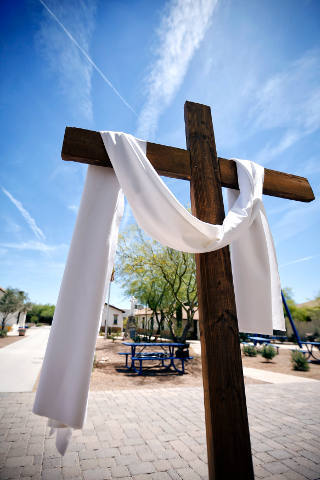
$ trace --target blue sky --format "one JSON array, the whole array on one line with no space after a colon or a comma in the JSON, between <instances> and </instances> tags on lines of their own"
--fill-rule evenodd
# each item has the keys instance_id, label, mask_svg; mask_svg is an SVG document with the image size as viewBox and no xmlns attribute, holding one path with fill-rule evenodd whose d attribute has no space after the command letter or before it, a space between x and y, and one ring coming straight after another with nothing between
<instances>
[{"instance_id":1,"label":"blue sky","mask_svg":"<svg viewBox=\"0 0 320 480\"><path fill-rule=\"evenodd\" d=\"M73 230L87 166L61 161L60 154L65 126L75 126L97 130L119 130L135 134L150 141L185 148L183 105L188 100L211 105L218 154L227 158L236 157L253 160L267 167L308 177L317 199L308 204L264 196L265 203L277 250L281 282L284 287L291 287L298 302L306 301L320 291L319 203L320 171L319 150L320 104L320 4L318 0L187 0L149 1L145 0L115 1L61 0L3 0L0 5L1 42L0 115L2 140L0 146L0 285L20 288L28 292L32 301L55 303ZM188 182L166 179L167 184L185 206L190 202ZM128 303L117 284L113 284L111 298L113 304L126 307ZM133 220L127 206L122 228Z\"/></svg>"}]
</instances>

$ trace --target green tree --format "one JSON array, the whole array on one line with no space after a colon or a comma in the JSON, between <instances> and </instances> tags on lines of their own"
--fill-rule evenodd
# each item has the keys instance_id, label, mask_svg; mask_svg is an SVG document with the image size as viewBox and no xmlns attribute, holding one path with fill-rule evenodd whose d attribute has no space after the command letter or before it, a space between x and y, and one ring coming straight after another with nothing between
<instances>
[{"instance_id":1,"label":"green tree","mask_svg":"<svg viewBox=\"0 0 320 480\"><path fill-rule=\"evenodd\" d=\"M1 329L4 330L8 316L13 313L23 311L24 308L28 308L28 295L23 291L16 289L8 287L3 295L0 299L0 311L2 314Z\"/></svg>"},{"instance_id":2,"label":"green tree","mask_svg":"<svg viewBox=\"0 0 320 480\"><path fill-rule=\"evenodd\" d=\"M164 309L167 304L167 287L164 281L162 281L150 272L144 271L143 273L139 270L134 273L132 268L128 265L123 270L123 286L127 296L135 296L140 303L147 305L152 311L152 318L156 320L157 328L157 334L159 334L164 327L165 316L164 315ZM149 327L151 335L153 333L152 323L151 321Z\"/></svg>"},{"instance_id":3,"label":"green tree","mask_svg":"<svg viewBox=\"0 0 320 480\"><path fill-rule=\"evenodd\" d=\"M185 342L188 333L193 324L194 315L198 308L195 272L195 261L193 255L164 247L154 241L147 239L138 227L131 227L120 237L117 261L117 270L119 274L120 281L128 296L133 295L142 303L146 304L152 309L159 331L166 320L173 340ZM176 316L177 307L185 311L186 323L183 329L177 325Z\"/></svg>"},{"instance_id":4,"label":"green tree","mask_svg":"<svg viewBox=\"0 0 320 480\"><path fill-rule=\"evenodd\" d=\"M295 302L293 298L293 292L292 288L286 287L282 289L283 294L290 310L296 306Z\"/></svg>"},{"instance_id":5,"label":"green tree","mask_svg":"<svg viewBox=\"0 0 320 480\"><path fill-rule=\"evenodd\" d=\"M167 314L167 321L172 337L174 341L185 342L188 334L193 325L193 319L198 307L196 280L195 263L194 255L187 253L174 250L166 247L162 247L161 251L154 257L155 265L160 274L167 284L173 302L168 305ZM181 312L185 312L186 322L183 329L181 323Z\"/></svg>"},{"instance_id":6,"label":"green tree","mask_svg":"<svg viewBox=\"0 0 320 480\"><path fill-rule=\"evenodd\" d=\"M52 322L53 317L55 308L55 306L50 304L40 304L32 303L27 315L27 321L34 323L40 323L38 322L51 324Z\"/></svg>"},{"instance_id":7,"label":"green tree","mask_svg":"<svg viewBox=\"0 0 320 480\"><path fill-rule=\"evenodd\" d=\"M120 238L117 259L117 271L119 275L120 281L127 297L135 296L140 303L148 306L152 311L152 320L149 325L149 334L152 335L153 331L154 319L156 320L157 328L157 334L160 334L164 327L165 318L164 311L167 307L169 302L168 287L163 278L159 277L153 267L149 253L148 246L145 242L145 239L141 231L135 227L130 227Z\"/></svg>"},{"instance_id":8,"label":"green tree","mask_svg":"<svg viewBox=\"0 0 320 480\"><path fill-rule=\"evenodd\" d=\"M284 288L283 291L285 298L292 316L294 320L301 321L299 322L311 321L316 318L320 310L319 306L309 307L298 307L295 302L293 296L293 292L291 288ZM286 317L285 308L284 313Z\"/></svg>"},{"instance_id":9,"label":"green tree","mask_svg":"<svg viewBox=\"0 0 320 480\"><path fill-rule=\"evenodd\" d=\"M53 318L55 307L54 305L46 304L42 306L40 313L40 320L45 323L51 324Z\"/></svg>"}]
</instances>

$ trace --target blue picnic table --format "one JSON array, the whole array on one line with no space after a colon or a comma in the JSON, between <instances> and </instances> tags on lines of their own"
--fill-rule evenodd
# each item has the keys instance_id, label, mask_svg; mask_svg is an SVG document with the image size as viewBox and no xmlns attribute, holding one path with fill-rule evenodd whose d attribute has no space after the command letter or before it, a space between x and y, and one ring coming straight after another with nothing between
<instances>
[{"instance_id":1,"label":"blue picnic table","mask_svg":"<svg viewBox=\"0 0 320 480\"><path fill-rule=\"evenodd\" d=\"M120 355L126 355L126 362L125 367L141 375L143 363L145 361L158 361L161 367L168 369L168 370L172 368L180 374L184 374L184 362L193 358L188 355L180 357L176 355L175 349L181 349L186 348L186 344L171 342L122 342L123 345L130 347L131 351L127 352L119 352ZM147 352L146 349L151 347L160 347L161 351L157 351ZM176 364L179 360L181 364L181 368L178 368ZM135 365L137 361L139 364L139 369L138 371Z\"/></svg>"},{"instance_id":2,"label":"blue picnic table","mask_svg":"<svg viewBox=\"0 0 320 480\"><path fill-rule=\"evenodd\" d=\"M249 339L252 340L255 346L258 344L270 344L271 339L270 338L266 338L257 336L249 336Z\"/></svg>"}]
</instances>

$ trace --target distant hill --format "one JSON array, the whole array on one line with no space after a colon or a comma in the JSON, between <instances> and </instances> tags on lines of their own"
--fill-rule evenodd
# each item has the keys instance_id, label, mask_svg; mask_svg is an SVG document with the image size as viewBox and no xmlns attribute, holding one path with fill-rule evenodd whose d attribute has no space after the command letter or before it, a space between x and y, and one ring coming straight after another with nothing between
<instances>
[{"instance_id":1,"label":"distant hill","mask_svg":"<svg viewBox=\"0 0 320 480\"><path fill-rule=\"evenodd\" d=\"M320 298L312 300L310 300L310 301L295 305L299 308L311 308L320 307Z\"/></svg>"}]
</instances>

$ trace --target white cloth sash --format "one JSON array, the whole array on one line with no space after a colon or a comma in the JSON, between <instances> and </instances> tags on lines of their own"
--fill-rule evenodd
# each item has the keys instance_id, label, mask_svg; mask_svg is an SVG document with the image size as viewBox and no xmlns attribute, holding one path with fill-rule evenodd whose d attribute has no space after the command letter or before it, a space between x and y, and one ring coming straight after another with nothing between
<instances>
[{"instance_id":1,"label":"white cloth sash","mask_svg":"<svg viewBox=\"0 0 320 480\"><path fill-rule=\"evenodd\" d=\"M95 348L101 313L105 296L106 278L110 280L117 241L119 224L123 214L124 200L120 186L112 169L89 166L78 214L55 311L34 405L33 413L50 418L49 425L53 429L57 428L56 445L59 452L64 455L71 435L70 427L77 429L82 428L84 422Z\"/></svg>"},{"instance_id":2,"label":"white cloth sash","mask_svg":"<svg viewBox=\"0 0 320 480\"><path fill-rule=\"evenodd\" d=\"M233 275L239 330L250 333L272 334L273 330L285 330L285 326L282 306L280 282L274 245L262 200L264 168L253 162L236 159L239 187L241 192L228 189L229 211L221 226L203 222L190 214L177 200L159 176L146 156L146 143L130 135L116 132L101 132L102 138L117 177L139 226L154 239L169 247L186 252L197 253L213 251L230 244Z\"/></svg>"},{"instance_id":3,"label":"white cloth sash","mask_svg":"<svg viewBox=\"0 0 320 480\"><path fill-rule=\"evenodd\" d=\"M230 209L222 225L214 225L203 222L191 215L176 199L153 168L146 156L146 142L137 139L130 135L116 132L101 132L102 139L114 169L89 166L80 207L61 286L35 401L33 412L49 418L49 425L58 431L56 443L59 452L64 455L71 435L71 428L83 428L93 359L101 312L113 265L119 225L123 211L123 191L127 198L138 225L153 238L165 245L175 249L193 253L207 252L219 249L231 243L231 255L239 330L252 333L272 334L273 329L285 330L275 249L262 202L264 168L252 162L236 159L240 192L229 190L228 197Z\"/></svg>"}]
</instances>

